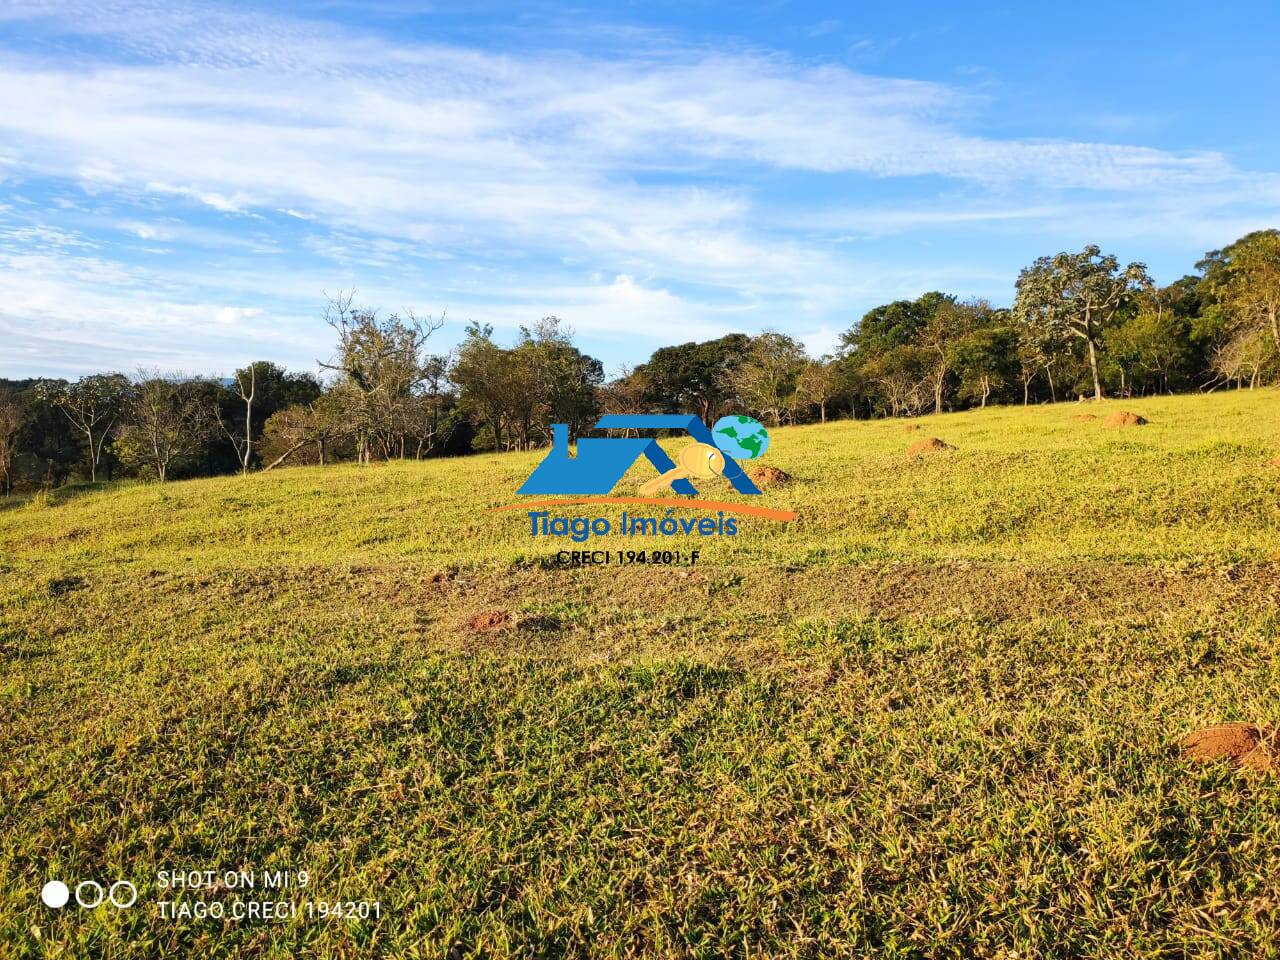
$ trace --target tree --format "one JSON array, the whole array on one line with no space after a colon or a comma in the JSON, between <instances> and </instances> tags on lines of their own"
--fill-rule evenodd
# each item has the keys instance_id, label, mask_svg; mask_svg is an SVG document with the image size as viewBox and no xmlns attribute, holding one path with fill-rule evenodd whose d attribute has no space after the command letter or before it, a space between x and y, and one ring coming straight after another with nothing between
<instances>
[{"instance_id":1,"label":"tree","mask_svg":"<svg viewBox=\"0 0 1280 960\"><path fill-rule=\"evenodd\" d=\"M636 371L648 386L647 401L653 406L672 412L696 412L706 423L711 423L724 408L732 392L731 379L733 372L742 362L750 347L751 339L743 334L731 334L715 340L688 343L660 348Z\"/></svg>"},{"instance_id":2,"label":"tree","mask_svg":"<svg viewBox=\"0 0 1280 960\"><path fill-rule=\"evenodd\" d=\"M944 302L954 302L954 296L931 290L915 300L900 300L871 309L852 327L842 335L839 350L842 355L876 356L895 348L916 343L918 334Z\"/></svg>"},{"instance_id":3,"label":"tree","mask_svg":"<svg viewBox=\"0 0 1280 960\"><path fill-rule=\"evenodd\" d=\"M502 349L492 340L493 326L471 323L465 329L465 338L457 349L450 376L459 389L459 402L464 412L490 428L495 449L503 449L504 435L509 446L524 447L527 443L535 402L535 383L530 369L519 363L511 351Z\"/></svg>"},{"instance_id":4,"label":"tree","mask_svg":"<svg viewBox=\"0 0 1280 960\"><path fill-rule=\"evenodd\" d=\"M130 384L124 375L116 373L85 376L72 384L50 383L41 395L50 403L61 411L76 430L85 436L88 450L90 481L96 482L97 472L102 459L104 445L121 417L130 393Z\"/></svg>"},{"instance_id":5,"label":"tree","mask_svg":"<svg viewBox=\"0 0 1280 960\"><path fill-rule=\"evenodd\" d=\"M747 410L768 417L776 427L780 425L784 415L794 407L799 377L808 362L803 346L791 337L772 331L767 331L752 339L743 361L729 374L729 382L736 396L744 403Z\"/></svg>"},{"instance_id":6,"label":"tree","mask_svg":"<svg viewBox=\"0 0 1280 960\"><path fill-rule=\"evenodd\" d=\"M1001 389L1018 374L1018 339L1016 330L1008 326L986 326L975 328L949 346L948 362L960 377L959 395L962 399L978 401L984 409L993 392Z\"/></svg>"},{"instance_id":7,"label":"tree","mask_svg":"<svg viewBox=\"0 0 1280 960\"><path fill-rule=\"evenodd\" d=\"M629 414L641 412L646 409L647 399L651 391L642 371L623 365L618 370L613 380L601 386L598 392L602 408L606 413L617 414Z\"/></svg>"},{"instance_id":8,"label":"tree","mask_svg":"<svg viewBox=\"0 0 1280 960\"><path fill-rule=\"evenodd\" d=\"M1121 271L1115 256L1102 254L1097 245L1089 245L1079 254L1062 253L1038 258L1031 266L1022 270L1016 284L1017 293L1013 310L1018 321L1038 332L1045 343L1053 342L1055 335L1065 333L1077 338L1085 345L1096 399L1102 399L1103 392L1099 370L1098 353L1103 331L1117 311L1136 291L1149 288L1152 283L1143 263L1133 262Z\"/></svg>"},{"instance_id":9,"label":"tree","mask_svg":"<svg viewBox=\"0 0 1280 960\"><path fill-rule=\"evenodd\" d=\"M130 465L150 469L162 484L168 479L171 468L196 456L209 434L212 419L204 393L198 381L152 373L141 378L132 392L125 421L120 430L119 445L122 459Z\"/></svg>"},{"instance_id":10,"label":"tree","mask_svg":"<svg viewBox=\"0 0 1280 960\"><path fill-rule=\"evenodd\" d=\"M23 381L0 381L0 398L18 404L24 415L23 427L12 440L13 458L10 467L12 483L16 487L25 470L32 477L38 472L48 477L51 485L64 483L74 467L84 456L83 435L49 399L55 392L67 386L65 381L33 380Z\"/></svg>"},{"instance_id":11,"label":"tree","mask_svg":"<svg viewBox=\"0 0 1280 960\"><path fill-rule=\"evenodd\" d=\"M427 357L422 367L422 391L415 415L412 432L417 442L415 455L418 459L434 450L438 442L443 418L452 400L448 378L448 360L445 356L433 355Z\"/></svg>"},{"instance_id":12,"label":"tree","mask_svg":"<svg viewBox=\"0 0 1280 960\"><path fill-rule=\"evenodd\" d=\"M418 319L411 310L379 319L376 310L352 307L352 295L341 294L328 300L324 318L339 336L338 352L333 361L320 365L340 375L334 390L343 400L346 419L354 427L359 461L368 462L376 452L381 458L404 457L409 436L409 425L426 376L423 349L430 336L443 325L443 319Z\"/></svg>"},{"instance_id":13,"label":"tree","mask_svg":"<svg viewBox=\"0 0 1280 960\"><path fill-rule=\"evenodd\" d=\"M597 416L600 404L599 390L604 378L602 364L572 345L572 331L554 316L543 318L530 328L522 327L515 347L507 350L493 342L491 326L468 325L463 343L459 345L449 377L458 386L460 410L489 428L495 449L510 448L525 449L537 443L550 440L550 423L565 423L576 434Z\"/></svg>"},{"instance_id":14,"label":"tree","mask_svg":"<svg viewBox=\"0 0 1280 960\"><path fill-rule=\"evenodd\" d=\"M8 496L12 491L13 483L12 472L17 446L17 439L26 419L26 411L24 405L14 396L0 396L0 476L3 480L4 495Z\"/></svg>"},{"instance_id":15,"label":"tree","mask_svg":"<svg viewBox=\"0 0 1280 960\"><path fill-rule=\"evenodd\" d=\"M599 361L582 353L572 344L572 330L564 326L558 317L543 317L532 329L522 328L513 359L532 374L533 398L535 406L534 417L549 441L549 423L555 422L568 424L572 433L577 434L584 424L594 419L598 413L597 389L603 381L603 367Z\"/></svg>"},{"instance_id":16,"label":"tree","mask_svg":"<svg viewBox=\"0 0 1280 960\"><path fill-rule=\"evenodd\" d=\"M918 331L916 339L919 344L928 350L932 358L932 380L934 399L933 409L935 414L943 413L943 402L949 374L953 371L952 355L954 344L976 327L990 311L990 306L984 301L976 300L960 304L950 297L944 297L939 301L922 327Z\"/></svg>"},{"instance_id":17,"label":"tree","mask_svg":"<svg viewBox=\"0 0 1280 960\"><path fill-rule=\"evenodd\" d=\"M256 361L235 372L231 388L215 399L217 420L222 432L232 445L242 473L247 473L255 461L254 447L264 428L266 422L274 413L288 406L310 404L321 394L320 385L312 375L291 373L269 361ZM224 402L233 398L244 409L240 416L223 416Z\"/></svg>"},{"instance_id":18,"label":"tree","mask_svg":"<svg viewBox=\"0 0 1280 960\"><path fill-rule=\"evenodd\" d=\"M1136 387L1144 392L1149 388L1154 392L1171 391L1175 380L1181 377L1191 352L1190 320L1176 311L1169 288L1151 290L1139 297L1137 307L1125 320L1111 328L1105 336L1106 351L1115 363L1119 374L1122 394Z\"/></svg>"},{"instance_id":19,"label":"tree","mask_svg":"<svg viewBox=\"0 0 1280 960\"><path fill-rule=\"evenodd\" d=\"M326 394L307 404L297 404L275 411L264 426L260 448L267 462L264 471L273 469L291 459L324 466L339 446L345 444L351 438L351 426L344 421L341 403L334 394Z\"/></svg>"},{"instance_id":20,"label":"tree","mask_svg":"<svg viewBox=\"0 0 1280 960\"><path fill-rule=\"evenodd\" d=\"M855 380L865 384L869 392L867 400L873 411L878 405L893 412L894 417L909 410L919 413L923 406L915 402L923 384L933 394L935 411L941 412L947 375L946 344L950 336L948 326L957 319L955 297L932 290L913 300L901 300L874 308L842 335L840 345L841 367L850 386Z\"/></svg>"},{"instance_id":21,"label":"tree","mask_svg":"<svg viewBox=\"0 0 1280 960\"><path fill-rule=\"evenodd\" d=\"M828 357L806 363L797 380L796 393L801 403L818 406L820 423L826 422L828 404L839 394L841 386L841 375L835 361Z\"/></svg>"},{"instance_id":22,"label":"tree","mask_svg":"<svg viewBox=\"0 0 1280 960\"><path fill-rule=\"evenodd\" d=\"M890 416L917 416L924 410L931 396L932 380L932 357L926 349L908 344L884 352L861 365L861 374L871 386L882 410Z\"/></svg>"},{"instance_id":23,"label":"tree","mask_svg":"<svg viewBox=\"0 0 1280 960\"><path fill-rule=\"evenodd\" d=\"M1199 265L1205 276L1205 286L1210 295L1227 309L1235 321L1235 328L1266 333L1276 351L1280 354L1280 230L1269 229L1250 233L1222 250L1210 252Z\"/></svg>"},{"instance_id":24,"label":"tree","mask_svg":"<svg viewBox=\"0 0 1280 960\"><path fill-rule=\"evenodd\" d=\"M237 371L234 380L237 394L245 407L243 437L229 429L221 416L220 404L218 406L218 424L234 448L241 466L242 475L248 473L253 453L253 406L257 393L257 364L250 364L246 369Z\"/></svg>"},{"instance_id":25,"label":"tree","mask_svg":"<svg viewBox=\"0 0 1280 960\"><path fill-rule=\"evenodd\" d=\"M1213 371L1221 381L1234 382L1239 388L1247 382L1250 389L1255 389L1265 375L1273 357L1271 341L1263 330L1248 327L1238 330L1227 340L1216 347L1212 356Z\"/></svg>"},{"instance_id":26,"label":"tree","mask_svg":"<svg viewBox=\"0 0 1280 960\"><path fill-rule=\"evenodd\" d=\"M872 372L868 364L859 361L853 356L843 356L837 355L833 360L832 366L838 378L838 393L848 404L852 415L856 418L864 411L868 417L876 416L879 399L879 390L870 377Z\"/></svg>"}]
</instances>

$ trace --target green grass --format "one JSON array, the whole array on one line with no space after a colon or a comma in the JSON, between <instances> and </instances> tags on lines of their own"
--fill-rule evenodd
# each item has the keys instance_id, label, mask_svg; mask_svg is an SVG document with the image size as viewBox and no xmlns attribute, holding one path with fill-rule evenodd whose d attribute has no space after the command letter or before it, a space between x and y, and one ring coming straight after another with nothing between
<instances>
[{"instance_id":1,"label":"green grass","mask_svg":"<svg viewBox=\"0 0 1280 960\"><path fill-rule=\"evenodd\" d=\"M700 548L698 566L560 569L545 561L571 542L531 537L523 512L499 513L540 454L292 471L171 484L72 489L0 507L0 956L891 956L1280 956L1280 791L1274 778L1183 764L1175 748L1180 734L1219 720L1280 721L1280 468L1280 394L1264 392L991 410L912 421L844 422L776 431L766 461L796 478L757 500L801 513L790 525L745 519L737 538L604 539L587 546ZM379 899L381 919L267 923L160 919L158 869L306 868L309 899ZM50 911L37 901L47 878L133 880L142 894L134 910ZM1149 427L1115 431L1071 418L1125 406L1150 418ZM466 620L488 609L512 614L510 630L476 635ZM908 459L907 444L935 434L958 448L935 458ZM702 495L738 500L721 481Z\"/></svg>"}]
</instances>

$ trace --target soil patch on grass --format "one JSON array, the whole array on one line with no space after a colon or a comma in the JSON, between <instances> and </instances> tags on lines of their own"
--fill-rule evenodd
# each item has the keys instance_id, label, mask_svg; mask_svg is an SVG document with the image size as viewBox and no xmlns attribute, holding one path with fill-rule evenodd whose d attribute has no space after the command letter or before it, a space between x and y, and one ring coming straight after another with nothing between
<instances>
[{"instance_id":1,"label":"soil patch on grass","mask_svg":"<svg viewBox=\"0 0 1280 960\"><path fill-rule=\"evenodd\" d=\"M1144 417L1129 411L1116 411L1109 415L1103 423L1104 427L1111 428L1145 426L1148 422Z\"/></svg>"},{"instance_id":2,"label":"soil patch on grass","mask_svg":"<svg viewBox=\"0 0 1280 960\"><path fill-rule=\"evenodd\" d=\"M1279 735L1276 731L1253 724L1236 722L1217 725L1193 732L1182 739L1180 747L1183 756L1189 760L1202 762L1211 761L1228 761L1238 767L1261 771L1271 771L1274 767Z\"/></svg>"},{"instance_id":3,"label":"soil patch on grass","mask_svg":"<svg viewBox=\"0 0 1280 960\"><path fill-rule=\"evenodd\" d=\"M760 466L747 471L749 478L761 488L765 488L789 483L792 479L791 475L778 468L770 466Z\"/></svg>"},{"instance_id":4,"label":"soil patch on grass","mask_svg":"<svg viewBox=\"0 0 1280 960\"><path fill-rule=\"evenodd\" d=\"M470 630L477 633L493 633L506 629L512 625L513 619L510 613L502 610L487 610L475 614L468 618L467 625Z\"/></svg>"},{"instance_id":5,"label":"soil patch on grass","mask_svg":"<svg viewBox=\"0 0 1280 960\"><path fill-rule=\"evenodd\" d=\"M919 456L936 454L956 449L939 438L934 437L919 441L909 446L907 453L912 456Z\"/></svg>"}]
</instances>

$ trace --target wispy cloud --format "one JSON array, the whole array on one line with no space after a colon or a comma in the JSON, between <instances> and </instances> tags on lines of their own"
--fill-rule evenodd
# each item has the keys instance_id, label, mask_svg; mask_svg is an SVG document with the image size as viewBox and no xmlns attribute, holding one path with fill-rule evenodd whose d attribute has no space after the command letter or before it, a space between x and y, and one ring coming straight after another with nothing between
<instances>
[{"instance_id":1,"label":"wispy cloud","mask_svg":"<svg viewBox=\"0 0 1280 960\"><path fill-rule=\"evenodd\" d=\"M943 84L877 76L765 54L651 46L631 57L537 52L504 55L455 45L399 40L335 24L202 5L126 2L102 3L17 2L4 7L0 18L22 22L28 43L0 51L0 177L76 184L93 202L127 207L111 221L136 239L195 242L201 231L233 234L259 251L309 257L308 276L326 261L348 270L407 271L397 289L412 293L414 272L447 262L457 273L447 286L473 310L499 319L576 308L575 326L598 333L779 325L779 308L810 330L824 330L857 291L887 292L908 281L839 242L849 236L894 234L933 226L1047 219L1126 199L1188 226L1169 198L1190 191L1221 197L1220 212L1247 195L1278 197L1273 178L1240 171L1216 151L1172 151L1132 145L977 135L967 130L986 102ZM16 273L22 254L46 256L54 227L29 223L8 234L8 281L28 289L40 282L83 303L133 295L138 311L105 311L124 327L164 310L181 322L262 321L243 304L209 303L174 279L168 290L128 282L129 268L111 279L108 250L90 264L63 250L76 271ZM837 195L849 177L865 181L931 177L964 186L980 199L929 209L849 204ZM831 193L823 203L779 204L766 185L770 176L804 177L802 194ZM187 228L173 204L197 205L222 222ZM25 300L32 324L61 310L47 295ZM293 262L262 274L275 290L298 282ZM467 269L503 286L503 296L468 284ZM439 290L439 272L417 274ZM24 323L9 300L9 325Z\"/></svg>"}]
</instances>

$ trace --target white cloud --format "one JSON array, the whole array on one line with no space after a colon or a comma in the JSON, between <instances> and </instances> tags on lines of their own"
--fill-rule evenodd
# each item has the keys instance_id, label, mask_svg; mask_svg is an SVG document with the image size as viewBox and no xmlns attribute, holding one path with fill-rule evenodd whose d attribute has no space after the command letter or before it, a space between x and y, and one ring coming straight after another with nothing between
<instances>
[{"instance_id":1,"label":"white cloud","mask_svg":"<svg viewBox=\"0 0 1280 960\"><path fill-rule=\"evenodd\" d=\"M119 224L119 228L143 240L169 239L172 235L169 230L149 223L134 221L124 221Z\"/></svg>"},{"instance_id":2,"label":"white cloud","mask_svg":"<svg viewBox=\"0 0 1280 960\"><path fill-rule=\"evenodd\" d=\"M748 204L737 190L635 186L633 171L684 171L735 164L884 177L934 175L988 183L1029 182L1057 188L1128 189L1221 182L1237 175L1225 158L1211 152L1177 154L1145 147L974 137L956 129L972 108L967 98L940 84L861 75L839 67L806 67L762 56L673 57L632 62L568 57L519 59L453 48L402 45L262 16L237 18L205 10L115 5L111 10L74 6L78 20L66 29L97 30L123 39L158 61L129 67L71 61L11 63L0 71L0 137L23 171L80 178L95 189L126 185L191 197L223 213L269 206L402 237L440 226L539 236L573 249L581 237L606 240L618 253L643 252L653 231L694 238L672 260L717 264L724 246L697 239L697 227L721 231L736 227Z\"/></svg>"},{"instance_id":3,"label":"white cloud","mask_svg":"<svg viewBox=\"0 0 1280 960\"><path fill-rule=\"evenodd\" d=\"M7 347L0 361L0 375L29 371L68 376L101 369L131 370L140 365L207 373L229 368L229 358L280 357L300 367L313 367L316 348L324 347L323 336L307 337L313 326L309 318L288 317L266 318L262 310L183 299L144 271L95 258L0 253L0 339Z\"/></svg>"},{"instance_id":4,"label":"white cloud","mask_svg":"<svg viewBox=\"0 0 1280 960\"><path fill-rule=\"evenodd\" d=\"M446 285L430 274L431 291L474 315L509 327L551 311L602 338L637 329L657 338L777 326L826 343L849 304L865 297L909 295L953 280L962 289L995 281L966 262L908 268L883 262L869 244L840 241L934 229L993 229L1031 221L1107 225L1114 236L1204 235L1263 218L1280 204L1276 177L1243 173L1214 151L1169 151L1140 146L976 135L965 131L987 104L944 84L878 76L759 54L726 54L651 46L635 56L503 55L456 46L397 40L323 23L193 4L10 2L0 14L59 41L90 35L94 53L40 57L37 45L0 53L0 176L75 181L92 198L149 208L109 218L140 239L312 257L312 270L262 264L237 273L227 297L209 297L220 268L169 267L162 277L119 264L84 235L31 223L8 235L5 285L10 329L23 323L79 322L88 305L121 330L190 323L255 332L267 319L239 306L261 296L314 298L329 267L342 277L399 275L383 292L418 300L431 262L454 266ZM851 178L939 177L967 194L933 207L848 202L838 192ZM761 185L778 176L804 178L803 202L772 203ZM204 206L205 226L184 223L162 215L185 202ZM69 216L94 214L64 200ZM269 233L283 215L291 232Z\"/></svg>"},{"instance_id":5,"label":"white cloud","mask_svg":"<svg viewBox=\"0 0 1280 960\"><path fill-rule=\"evenodd\" d=\"M214 315L214 320L217 324L227 326L236 326L245 320L262 316L263 311L257 308L235 307L226 306L217 309Z\"/></svg>"}]
</instances>

